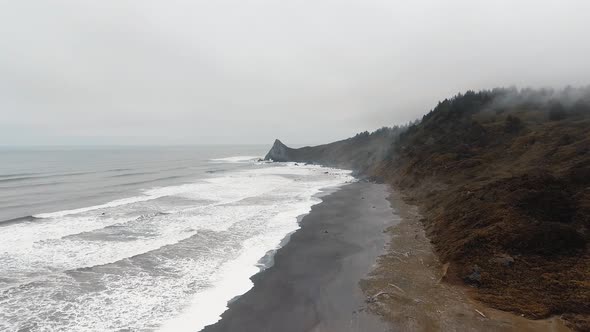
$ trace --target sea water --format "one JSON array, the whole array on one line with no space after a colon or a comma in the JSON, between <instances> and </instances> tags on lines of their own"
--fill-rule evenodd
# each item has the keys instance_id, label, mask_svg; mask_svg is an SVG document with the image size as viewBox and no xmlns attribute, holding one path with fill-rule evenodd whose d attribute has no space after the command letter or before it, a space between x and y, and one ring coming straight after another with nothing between
<instances>
[{"instance_id":1,"label":"sea water","mask_svg":"<svg viewBox=\"0 0 590 332\"><path fill-rule=\"evenodd\" d=\"M250 277L264 268L261 259L276 250L286 236L299 228L298 217L309 212L311 206L320 202L319 193L338 187L353 180L348 171L291 163L271 163L258 160L269 147L263 146L203 146L199 147L107 148L1 148L0 153L0 331L197 331L217 321L231 299L244 293L252 287Z\"/></svg>"}]
</instances>

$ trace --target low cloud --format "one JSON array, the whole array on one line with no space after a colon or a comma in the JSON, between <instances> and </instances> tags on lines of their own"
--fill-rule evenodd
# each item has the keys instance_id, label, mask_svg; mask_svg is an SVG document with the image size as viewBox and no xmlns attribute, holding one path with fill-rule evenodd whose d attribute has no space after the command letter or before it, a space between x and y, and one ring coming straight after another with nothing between
<instances>
[{"instance_id":1,"label":"low cloud","mask_svg":"<svg viewBox=\"0 0 590 332\"><path fill-rule=\"evenodd\" d=\"M380 0L354 1L321 0L313 1L228 0L214 1L114 1L86 2L61 0L45 3L23 0L6 3L0 16L0 39L4 42L0 58L0 144L162 144L269 143L277 136L292 144L313 144L350 136L357 132L406 122L419 117L441 100L462 91L492 88L499 86L542 87L584 86L590 84L590 44L583 41L590 24L587 19L590 3L584 0L498 2L456 1L385 2Z\"/></svg>"}]
</instances>

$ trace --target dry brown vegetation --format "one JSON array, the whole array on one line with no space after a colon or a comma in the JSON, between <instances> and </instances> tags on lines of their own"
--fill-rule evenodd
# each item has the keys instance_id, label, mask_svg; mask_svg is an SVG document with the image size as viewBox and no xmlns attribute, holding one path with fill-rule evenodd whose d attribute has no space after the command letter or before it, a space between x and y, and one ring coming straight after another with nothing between
<instances>
[{"instance_id":1,"label":"dry brown vegetation","mask_svg":"<svg viewBox=\"0 0 590 332\"><path fill-rule=\"evenodd\" d=\"M473 285L473 296L493 307L522 314L530 318L542 318L562 314L572 327L582 331L590 329L590 113L588 93L571 99L572 91L565 91L555 98L552 92L516 92L509 89L489 92L469 93L441 103L418 124L410 127L400 138L389 158L382 163L375 174L403 190L411 200L421 208L427 232L442 262L450 262L448 281Z\"/></svg>"}]
</instances>

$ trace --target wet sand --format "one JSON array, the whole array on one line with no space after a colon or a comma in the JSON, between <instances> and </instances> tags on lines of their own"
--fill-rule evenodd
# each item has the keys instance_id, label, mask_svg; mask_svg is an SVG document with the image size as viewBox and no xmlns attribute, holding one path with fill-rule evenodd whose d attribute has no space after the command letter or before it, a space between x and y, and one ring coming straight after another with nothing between
<instances>
[{"instance_id":1,"label":"wet sand","mask_svg":"<svg viewBox=\"0 0 590 332\"><path fill-rule=\"evenodd\" d=\"M280 332L377 331L390 331L391 327L378 316L366 310L366 297L360 288L359 281L367 276L376 266L377 257L385 252L385 248L390 236L382 231L396 223L388 199L389 193L387 185L359 182L347 185L334 193L323 197L323 202L313 207L310 213L301 220L302 228L293 234L287 244L277 252L274 258L274 265L253 277L254 288L231 303L219 322L207 327L203 331Z\"/></svg>"}]
</instances>

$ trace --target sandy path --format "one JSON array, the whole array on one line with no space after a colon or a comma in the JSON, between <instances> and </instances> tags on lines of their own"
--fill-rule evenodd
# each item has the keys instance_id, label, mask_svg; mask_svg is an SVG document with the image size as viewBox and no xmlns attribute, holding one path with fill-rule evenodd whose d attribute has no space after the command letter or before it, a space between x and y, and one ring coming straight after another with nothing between
<instances>
[{"instance_id":1,"label":"sandy path","mask_svg":"<svg viewBox=\"0 0 590 332\"><path fill-rule=\"evenodd\" d=\"M368 296L384 291L388 293L379 296L375 302L369 304L370 311L377 313L402 331L570 331L558 317L544 320L532 321L513 314L492 309L470 300L468 296L468 288L448 284L440 281L443 269L432 250L432 246L425 235L417 208L404 202L397 191L391 191L390 202L400 222L388 229L392 239L387 254L379 258L379 265L369 280L360 283Z\"/></svg>"}]
</instances>

